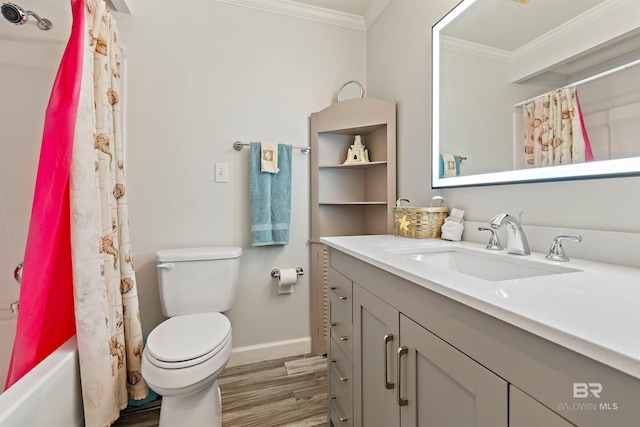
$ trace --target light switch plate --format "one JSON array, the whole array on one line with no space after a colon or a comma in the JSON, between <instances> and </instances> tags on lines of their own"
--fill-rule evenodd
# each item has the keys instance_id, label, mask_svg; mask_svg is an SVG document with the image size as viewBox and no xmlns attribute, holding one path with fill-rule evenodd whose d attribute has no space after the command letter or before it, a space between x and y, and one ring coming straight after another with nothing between
<instances>
[{"instance_id":1,"label":"light switch plate","mask_svg":"<svg viewBox=\"0 0 640 427\"><path fill-rule=\"evenodd\" d=\"M215 182L222 183L228 183L229 181L229 165L226 163L215 163L214 174L215 172Z\"/></svg>"}]
</instances>

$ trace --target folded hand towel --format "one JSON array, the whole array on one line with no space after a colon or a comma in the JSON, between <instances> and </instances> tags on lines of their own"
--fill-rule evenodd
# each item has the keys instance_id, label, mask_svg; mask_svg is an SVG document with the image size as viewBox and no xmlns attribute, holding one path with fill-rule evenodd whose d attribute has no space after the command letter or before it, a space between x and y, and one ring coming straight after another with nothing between
<instances>
[{"instance_id":1,"label":"folded hand towel","mask_svg":"<svg viewBox=\"0 0 640 427\"><path fill-rule=\"evenodd\" d=\"M275 174L279 172L278 163L278 144L275 142L264 141L260 143L261 159L261 172L266 172Z\"/></svg>"},{"instance_id":2,"label":"folded hand towel","mask_svg":"<svg viewBox=\"0 0 640 427\"><path fill-rule=\"evenodd\" d=\"M281 245L288 244L291 212L291 158L292 146L279 144L277 149L280 165L280 172L276 174L261 172L261 165L262 152L260 143L252 142L251 147L250 160L250 198L251 236L252 246Z\"/></svg>"},{"instance_id":3,"label":"folded hand towel","mask_svg":"<svg viewBox=\"0 0 640 427\"><path fill-rule=\"evenodd\" d=\"M447 153L440 153L440 171L439 178L449 177L460 176L460 158L459 156Z\"/></svg>"},{"instance_id":4,"label":"folded hand towel","mask_svg":"<svg viewBox=\"0 0 640 427\"><path fill-rule=\"evenodd\" d=\"M464 230L464 226L463 223L459 223L452 220L448 221L449 218L446 218L444 223L441 228L441 239L453 241L460 241Z\"/></svg>"}]
</instances>

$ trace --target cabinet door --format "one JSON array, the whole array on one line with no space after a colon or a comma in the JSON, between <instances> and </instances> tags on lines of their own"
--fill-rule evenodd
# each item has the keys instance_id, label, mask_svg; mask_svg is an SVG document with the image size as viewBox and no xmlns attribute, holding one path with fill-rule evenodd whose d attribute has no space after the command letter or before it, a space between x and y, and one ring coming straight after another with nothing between
<instances>
[{"instance_id":1,"label":"cabinet door","mask_svg":"<svg viewBox=\"0 0 640 427\"><path fill-rule=\"evenodd\" d=\"M363 427L381 426L388 427L399 427L399 407L396 402L395 396L396 378L396 363L395 349L399 346L399 312L392 307L354 283L353 291L354 363L354 426Z\"/></svg>"},{"instance_id":2,"label":"cabinet door","mask_svg":"<svg viewBox=\"0 0 640 427\"><path fill-rule=\"evenodd\" d=\"M508 383L404 315L400 315L401 349L406 348L406 353L398 353L400 398L407 401L401 410L401 427L449 427L467 426L488 427L506 427L508 423Z\"/></svg>"},{"instance_id":3,"label":"cabinet door","mask_svg":"<svg viewBox=\"0 0 640 427\"><path fill-rule=\"evenodd\" d=\"M510 426L519 427L537 427L541 426L548 427L570 427L574 425L514 386L510 384L509 389L509 422Z\"/></svg>"}]
</instances>

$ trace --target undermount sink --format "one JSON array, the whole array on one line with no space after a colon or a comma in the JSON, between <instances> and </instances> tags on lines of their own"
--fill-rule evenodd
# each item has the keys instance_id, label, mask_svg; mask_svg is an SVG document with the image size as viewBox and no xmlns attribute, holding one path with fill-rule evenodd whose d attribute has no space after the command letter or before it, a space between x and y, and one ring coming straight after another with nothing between
<instances>
[{"instance_id":1,"label":"undermount sink","mask_svg":"<svg viewBox=\"0 0 640 427\"><path fill-rule=\"evenodd\" d=\"M491 253L483 253L473 250L464 250L460 248L446 248L415 250L403 250L401 254L417 261L489 281L498 281L568 273L581 271L572 268L533 261L517 256L502 256Z\"/></svg>"}]
</instances>

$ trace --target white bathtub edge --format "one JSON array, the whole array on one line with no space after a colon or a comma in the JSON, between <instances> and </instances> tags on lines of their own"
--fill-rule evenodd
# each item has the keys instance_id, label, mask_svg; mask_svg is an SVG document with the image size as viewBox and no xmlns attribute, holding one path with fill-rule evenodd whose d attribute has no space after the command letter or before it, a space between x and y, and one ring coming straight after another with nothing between
<instances>
[{"instance_id":1,"label":"white bathtub edge","mask_svg":"<svg viewBox=\"0 0 640 427\"><path fill-rule=\"evenodd\" d=\"M52 414L55 414L56 425L62 427L80 427L84 424L76 337L74 336L66 342L7 390L0 397L0 427L20 427L27 426L38 427L43 426L52 427Z\"/></svg>"}]
</instances>

